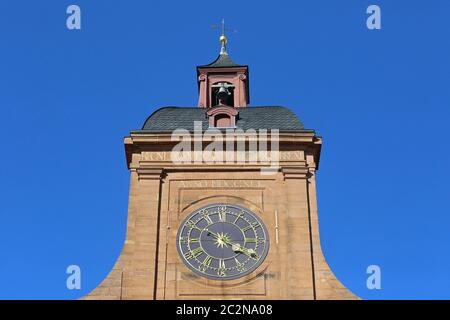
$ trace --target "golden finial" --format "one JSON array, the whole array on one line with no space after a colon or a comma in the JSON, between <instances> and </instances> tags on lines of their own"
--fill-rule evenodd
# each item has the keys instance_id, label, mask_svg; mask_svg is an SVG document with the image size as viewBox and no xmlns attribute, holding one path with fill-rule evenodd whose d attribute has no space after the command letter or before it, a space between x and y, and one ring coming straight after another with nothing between
<instances>
[{"instance_id":1,"label":"golden finial","mask_svg":"<svg viewBox=\"0 0 450 320\"><path fill-rule=\"evenodd\" d=\"M238 31L237 30L225 28L225 21L223 18L220 25L212 25L212 28L217 29L221 28L221 35L219 39L221 44L221 49L220 54L227 54L226 47L228 40L225 34L225 31L229 31L234 33Z\"/></svg>"},{"instance_id":2,"label":"golden finial","mask_svg":"<svg viewBox=\"0 0 450 320\"><path fill-rule=\"evenodd\" d=\"M220 42L222 46L222 49L226 49L223 51L227 52L226 51L227 37L225 35L225 21L226 20L222 19L221 24L221 31Z\"/></svg>"}]
</instances>

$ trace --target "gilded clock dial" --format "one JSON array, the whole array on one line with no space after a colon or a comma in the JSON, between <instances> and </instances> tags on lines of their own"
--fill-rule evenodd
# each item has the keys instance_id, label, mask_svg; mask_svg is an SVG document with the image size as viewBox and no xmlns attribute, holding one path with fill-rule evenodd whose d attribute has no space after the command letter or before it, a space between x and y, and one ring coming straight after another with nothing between
<instances>
[{"instance_id":1,"label":"gilded clock dial","mask_svg":"<svg viewBox=\"0 0 450 320\"><path fill-rule=\"evenodd\" d=\"M264 261L269 249L269 241L267 229L260 219L248 209L236 205L224 204L213 204L202 208L189 215L181 224L177 236L177 248L182 260L191 270L200 275L214 280L229 280L239 278L252 272Z\"/></svg>"}]
</instances>

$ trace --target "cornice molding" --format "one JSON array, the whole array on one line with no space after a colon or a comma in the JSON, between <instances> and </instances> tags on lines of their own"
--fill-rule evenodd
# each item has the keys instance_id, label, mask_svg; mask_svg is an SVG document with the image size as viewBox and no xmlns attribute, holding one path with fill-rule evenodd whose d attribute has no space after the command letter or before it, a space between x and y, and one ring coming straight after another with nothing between
<instances>
[{"instance_id":1,"label":"cornice molding","mask_svg":"<svg viewBox=\"0 0 450 320\"><path fill-rule=\"evenodd\" d=\"M147 168L139 167L141 168L136 168L136 171L138 175L138 179L141 180L161 180L161 179L163 175L163 169L161 168Z\"/></svg>"},{"instance_id":2,"label":"cornice molding","mask_svg":"<svg viewBox=\"0 0 450 320\"><path fill-rule=\"evenodd\" d=\"M309 176L309 171L307 167L283 167L282 166L281 171L283 174L285 180L290 179L307 179Z\"/></svg>"}]
</instances>

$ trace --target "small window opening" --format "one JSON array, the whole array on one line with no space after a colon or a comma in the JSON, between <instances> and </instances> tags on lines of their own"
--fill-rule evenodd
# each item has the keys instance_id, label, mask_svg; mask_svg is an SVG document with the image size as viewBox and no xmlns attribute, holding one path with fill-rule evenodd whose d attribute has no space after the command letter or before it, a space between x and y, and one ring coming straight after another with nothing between
<instances>
[{"instance_id":1,"label":"small window opening","mask_svg":"<svg viewBox=\"0 0 450 320\"><path fill-rule=\"evenodd\" d=\"M231 127L231 119L229 115L225 114L217 114L215 117L214 122L214 126L220 128L224 128Z\"/></svg>"}]
</instances>

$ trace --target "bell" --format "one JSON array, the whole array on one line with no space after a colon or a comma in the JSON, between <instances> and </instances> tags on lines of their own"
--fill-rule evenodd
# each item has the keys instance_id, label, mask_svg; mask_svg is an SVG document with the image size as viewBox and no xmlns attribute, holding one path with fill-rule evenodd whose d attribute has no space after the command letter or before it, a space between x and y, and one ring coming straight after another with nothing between
<instances>
[{"instance_id":1,"label":"bell","mask_svg":"<svg viewBox=\"0 0 450 320\"><path fill-rule=\"evenodd\" d=\"M222 84L217 94L218 99L221 100L226 100L230 94L227 88L223 85Z\"/></svg>"}]
</instances>

